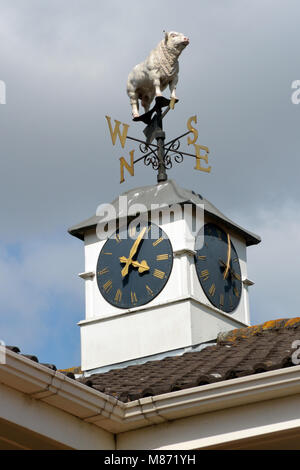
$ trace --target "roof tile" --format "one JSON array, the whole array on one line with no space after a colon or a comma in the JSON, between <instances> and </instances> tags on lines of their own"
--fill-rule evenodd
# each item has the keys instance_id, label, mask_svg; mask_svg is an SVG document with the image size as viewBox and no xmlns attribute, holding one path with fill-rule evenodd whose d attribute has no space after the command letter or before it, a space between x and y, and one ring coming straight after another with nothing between
<instances>
[{"instance_id":1,"label":"roof tile","mask_svg":"<svg viewBox=\"0 0 300 470\"><path fill-rule=\"evenodd\" d=\"M197 352L191 352L178 356L167 357L162 360L154 361L139 365L135 365L120 369L115 369L105 373L99 373L77 379L84 384L116 397L123 402L127 402L147 396L151 396L198 386L281 368L293 366L291 356L294 350L291 345L295 339L300 339L300 317L296 318L273 320L246 328L236 329L224 334L219 335L216 345L210 346Z\"/></svg>"}]
</instances>

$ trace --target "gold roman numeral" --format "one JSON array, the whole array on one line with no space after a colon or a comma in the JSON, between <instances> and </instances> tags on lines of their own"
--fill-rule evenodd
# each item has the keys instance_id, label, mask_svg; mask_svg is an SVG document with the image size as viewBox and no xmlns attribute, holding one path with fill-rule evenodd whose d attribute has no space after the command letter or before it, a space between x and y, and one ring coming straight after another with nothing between
<instances>
[{"instance_id":1,"label":"gold roman numeral","mask_svg":"<svg viewBox=\"0 0 300 470\"><path fill-rule=\"evenodd\" d=\"M131 303L137 303L137 298L136 293L131 291Z\"/></svg>"},{"instance_id":2,"label":"gold roman numeral","mask_svg":"<svg viewBox=\"0 0 300 470\"><path fill-rule=\"evenodd\" d=\"M163 237L160 237L160 238L153 242L153 247L157 246L157 245L163 241Z\"/></svg>"},{"instance_id":3,"label":"gold roman numeral","mask_svg":"<svg viewBox=\"0 0 300 470\"><path fill-rule=\"evenodd\" d=\"M165 272L161 271L162 270L155 269L153 273L153 276L157 278L162 279L165 277Z\"/></svg>"},{"instance_id":4,"label":"gold roman numeral","mask_svg":"<svg viewBox=\"0 0 300 470\"><path fill-rule=\"evenodd\" d=\"M202 261L205 261L207 258L208 257L204 255L200 255L199 257L198 255L198 259Z\"/></svg>"},{"instance_id":5,"label":"gold roman numeral","mask_svg":"<svg viewBox=\"0 0 300 470\"><path fill-rule=\"evenodd\" d=\"M108 267L103 268L102 270L98 271L98 275L103 275L109 272L109 271Z\"/></svg>"},{"instance_id":6,"label":"gold roman numeral","mask_svg":"<svg viewBox=\"0 0 300 470\"><path fill-rule=\"evenodd\" d=\"M104 252L103 255L112 255L112 253L108 252Z\"/></svg>"},{"instance_id":7,"label":"gold roman numeral","mask_svg":"<svg viewBox=\"0 0 300 470\"><path fill-rule=\"evenodd\" d=\"M151 296L155 295L154 294L154 293L151 288L147 285L144 287L146 287L147 293Z\"/></svg>"},{"instance_id":8,"label":"gold roman numeral","mask_svg":"<svg viewBox=\"0 0 300 470\"><path fill-rule=\"evenodd\" d=\"M135 226L131 226L129 230L129 234L131 238L134 238L136 234L136 226L134 225Z\"/></svg>"},{"instance_id":9,"label":"gold roman numeral","mask_svg":"<svg viewBox=\"0 0 300 470\"><path fill-rule=\"evenodd\" d=\"M204 281L205 281L209 279L209 274L210 274L208 270L206 269L207 270L202 270L200 276Z\"/></svg>"},{"instance_id":10,"label":"gold roman numeral","mask_svg":"<svg viewBox=\"0 0 300 470\"><path fill-rule=\"evenodd\" d=\"M156 260L159 261L167 260L169 256L168 254L161 254L156 256Z\"/></svg>"},{"instance_id":11,"label":"gold roman numeral","mask_svg":"<svg viewBox=\"0 0 300 470\"><path fill-rule=\"evenodd\" d=\"M209 294L212 296L214 296L216 289L216 287L214 283L213 283L210 288L209 290Z\"/></svg>"},{"instance_id":12,"label":"gold roman numeral","mask_svg":"<svg viewBox=\"0 0 300 470\"><path fill-rule=\"evenodd\" d=\"M122 299L122 293L121 289L118 289L116 292L114 300L119 303Z\"/></svg>"},{"instance_id":13,"label":"gold roman numeral","mask_svg":"<svg viewBox=\"0 0 300 470\"><path fill-rule=\"evenodd\" d=\"M240 294L237 288L235 286L234 290L234 293L237 298L239 298Z\"/></svg>"},{"instance_id":14,"label":"gold roman numeral","mask_svg":"<svg viewBox=\"0 0 300 470\"><path fill-rule=\"evenodd\" d=\"M112 280L108 280L103 286L104 291L107 293L112 289Z\"/></svg>"}]
</instances>

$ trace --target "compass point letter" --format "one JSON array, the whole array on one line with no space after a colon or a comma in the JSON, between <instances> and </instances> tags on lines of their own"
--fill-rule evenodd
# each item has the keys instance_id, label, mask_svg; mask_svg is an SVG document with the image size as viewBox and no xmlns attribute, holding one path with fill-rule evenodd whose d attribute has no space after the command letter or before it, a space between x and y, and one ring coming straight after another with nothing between
<instances>
[{"instance_id":1,"label":"compass point letter","mask_svg":"<svg viewBox=\"0 0 300 470\"><path fill-rule=\"evenodd\" d=\"M113 145L115 145L117 137L119 137L119 138L122 148L124 148L126 140L129 127L129 125L116 120L115 121L115 125L114 129L112 128L111 121L111 117L107 116L105 116L107 120L111 137ZM123 128L122 135L120 131L120 126L122 124Z\"/></svg>"},{"instance_id":2,"label":"compass point letter","mask_svg":"<svg viewBox=\"0 0 300 470\"><path fill-rule=\"evenodd\" d=\"M124 174L124 166L130 174L132 176L134 176L134 150L130 151L130 164L126 161L124 157L121 157L120 160L120 176L121 174L120 183L121 183L125 181Z\"/></svg>"}]
</instances>

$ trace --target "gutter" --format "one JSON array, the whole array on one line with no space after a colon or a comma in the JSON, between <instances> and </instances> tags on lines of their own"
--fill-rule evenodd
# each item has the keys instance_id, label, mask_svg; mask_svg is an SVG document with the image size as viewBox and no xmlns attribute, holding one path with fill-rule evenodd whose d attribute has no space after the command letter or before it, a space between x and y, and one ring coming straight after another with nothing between
<instances>
[{"instance_id":1,"label":"gutter","mask_svg":"<svg viewBox=\"0 0 300 470\"><path fill-rule=\"evenodd\" d=\"M124 403L65 376L61 372L54 371L14 352L6 349L6 363L0 365L0 382L33 398L63 411L112 433L119 433L192 416L264 401L296 394L300 394L300 365L261 373L200 386L156 396L143 398L129 403Z\"/></svg>"}]
</instances>

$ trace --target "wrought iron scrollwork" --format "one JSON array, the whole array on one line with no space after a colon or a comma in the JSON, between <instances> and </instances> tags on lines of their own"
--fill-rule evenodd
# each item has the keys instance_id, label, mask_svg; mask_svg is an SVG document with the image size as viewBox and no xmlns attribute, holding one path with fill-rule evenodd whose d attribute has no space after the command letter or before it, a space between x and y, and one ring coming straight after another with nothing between
<instances>
[{"instance_id":1,"label":"wrought iron scrollwork","mask_svg":"<svg viewBox=\"0 0 300 470\"><path fill-rule=\"evenodd\" d=\"M180 142L178 139L171 142L168 146L164 147L165 153L164 151L163 164L165 169L170 169L173 167L173 163L182 163L184 158L182 152L179 151L180 146ZM140 143L139 148L142 154L146 154L144 157L144 164L147 166L151 165L154 170L157 170L159 166L159 159L157 153L157 149L154 149L150 146L145 143Z\"/></svg>"},{"instance_id":2,"label":"wrought iron scrollwork","mask_svg":"<svg viewBox=\"0 0 300 470\"><path fill-rule=\"evenodd\" d=\"M156 133L157 146L154 143L142 141L132 137L126 136L131 140L139 142L139 149L142 155L134 161L134 164L142 160L146 166L152 166L153 169L158 171L158 181L165 181L167 178L165 170L172 168L174 163L182 163L185 155L196 158L196 156L180 150L181 143L180 139L184 137L192 131L187 132L176 138L166 144L164 144L165 135L161 128L159 128L160 133ZM153 133L155 129L150 128L151 132Z\"/></svg>"},{"instance_id":3,"label":"wrought iron scrollwork","mask_svg":"<svg viewBox=\"0 0 300 470\"><path fill-rule=\"evenodd\" d=\"M159 165L159 161L156 153L155 150L145 143L141 143L139 146L139 148L142 154L148 154L144 156L144 164L147 166L152 165L153 170L157 170Z\"/></svg>"},{"instance_id":4,"label":"wrought iron scrollwork","mask_svg":"<svg viewBox=\"0 0 300 470\"><path fill-rule=\"evenodd\" d=\"M175 155L174 154L174 159L176 162L177 163L182 163L184 158L183 156L184 155L180 153Z\"/></svg>"},{"instance_id":5,"label":"wrought iron scrollwork","mask_svg":"<svg viewBox=\"0 0 300 470\"><path fill-rule=\"evenodd\" d=\"M152 155L153 156L146 156L144 159L144 163L147 167L148 166L151 164L153 169L156 170L158 169L159 165L159 161L157 157Z\"/></svg>"},{"instance_id":6,"label":"wrought iron scrollwork","mask_svg":"<svg viewBox=\"0 0 300 470\"><path fill-rule=\"evenodd\" d=\"M177 163L182 163L183 159L183 154L179 151L177 150L180 148L180 144L181 144L179 139L175 139L177 140L172 141L168 147L165 147L166 150L164 158L164 164L166 169L168 169L172 168L173 164L172 159Z\"/></svg>"},{"instance_id":7,"label":"wrought iron scrollwork","mask_svg":"<svg viewBox=\"0 0 300 470\"><path fill-rule=\"evenodd\" d=\"M152 150L146 143L141 143L139 146L140 151L145 154L146 153Z\"/></svg>"}]
</instances>

